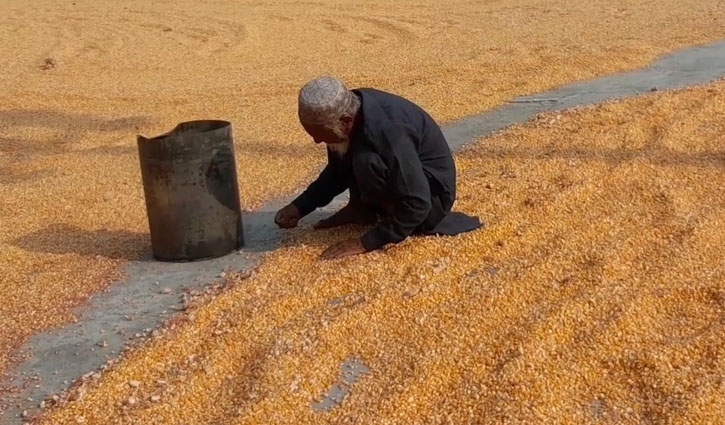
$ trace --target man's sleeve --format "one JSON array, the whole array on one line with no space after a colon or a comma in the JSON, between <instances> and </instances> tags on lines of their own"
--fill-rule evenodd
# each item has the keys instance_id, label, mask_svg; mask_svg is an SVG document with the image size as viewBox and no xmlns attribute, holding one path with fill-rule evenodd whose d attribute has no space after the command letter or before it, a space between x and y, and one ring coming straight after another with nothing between
<instances>
[{"instance_id":1,"label":"man's sleeve","mask_svg":"<svg viewBox=\"0 0 725 425\"><path fill-rule=\"evenodd\" d=\"M389 243L398 243L410 236L417 227L425 221L431 209L431 194L428 182L413 141L403 127L391 129L385 132L383 143L390 145L391 153L393 159L390 171L390 185L392 198L395 200L391 214L362 236L362 245L368 252L377 249Z\"/></svg>"},{"instance_id":2,"label":"man's sleeve","mask_svg":"<svg viewBox=\"0 0 725 425\"><path fill-rule=\"evenodd\" d=\"M313 211L328 204L338 195L348 188L350 184L350 177L344 168L341 160L328 150L328 163L316 180L309 185L307 189L292 202L298 209L302 216L306 216Z\"/></svg>"}]
</instances>

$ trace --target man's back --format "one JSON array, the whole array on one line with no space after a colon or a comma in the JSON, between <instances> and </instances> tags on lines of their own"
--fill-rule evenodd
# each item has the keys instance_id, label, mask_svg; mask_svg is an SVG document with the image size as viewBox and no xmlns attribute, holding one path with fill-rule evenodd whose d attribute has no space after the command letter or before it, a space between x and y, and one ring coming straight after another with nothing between
<instances>
[{"instance_id":1,"label":"man's back","mask_svg":"<svg viewBox=\"0 0 725 425\"><path fill-rule=\"evenodd\" d=\"M431 191L443 195L445 206L450 209L455 199L456 191L456 173L455 164L449 147L439 126L427 112L414 103L400 96L371 88L361 88L352 91L360 96L364 138L375 146L390 139L384 136L393 128L404 128L415 145L416 150L426 176L436 187L431 187ZM393 139L389 143L396 143ZM378 154L385 155L384 151Z\"/></svg>"}]
</instances>

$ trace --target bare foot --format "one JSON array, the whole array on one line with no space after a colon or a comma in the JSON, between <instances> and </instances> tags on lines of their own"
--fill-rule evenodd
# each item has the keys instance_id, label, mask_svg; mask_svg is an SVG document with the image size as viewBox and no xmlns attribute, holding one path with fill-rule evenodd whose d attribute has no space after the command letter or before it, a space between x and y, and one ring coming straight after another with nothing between
<instances>
[{"instance_id":1,"label":"bare foot","mask_svg":"<svg viewBox=\"0 0 725 425\"><path fill-rule=\"evenodd\" d=\"M347 205L329 217L319 221L313 227L317 229L323 229L336 227L350 224L363 225L374 224L376 220L376 216L374 212L355 206Z\"/></svg>"}]
</instances>

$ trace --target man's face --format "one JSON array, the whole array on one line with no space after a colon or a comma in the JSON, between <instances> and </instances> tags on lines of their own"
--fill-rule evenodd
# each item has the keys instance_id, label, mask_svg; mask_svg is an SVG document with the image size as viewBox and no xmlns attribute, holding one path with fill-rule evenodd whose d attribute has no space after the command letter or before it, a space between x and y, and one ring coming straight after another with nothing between
<instances>
[{"instance_id":1,"label":"man's face","mask_svg":"<svg viewBox=\"0 0 725 425\"><path fill-rule=\"evenodd\" d=\"M351 127L350 122L352 121L347 117L343 117L335 126L325 125L316 125L302 124L307 133L311 136L316 143L338 144L348 142L349 138L349 134Z\"/></svg>"}]
</instances>

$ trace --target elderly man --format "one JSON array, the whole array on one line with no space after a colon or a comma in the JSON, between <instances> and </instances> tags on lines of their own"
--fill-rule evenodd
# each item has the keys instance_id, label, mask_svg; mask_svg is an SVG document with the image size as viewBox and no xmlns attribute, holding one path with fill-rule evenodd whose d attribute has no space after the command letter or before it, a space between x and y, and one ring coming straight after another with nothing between
<instances>
[{"instance_id":1,"label":"elderly man","mask_svg":"<svg viewBox=\"0 0 725 425\"><path fill-rule=\"evenodd\" d=\"M413 103L399 96L370 88L348 90L343 82L333 77L320 77L305 84L300 91L298 101L298 113L301 124L317 144L323 142L327 145L328 163L317 179L300 195L276 214L275 221L281 228L295 227L299 220L313 211L330 203L333 198L347 189L350 193L350 203L333 215L317 223L314 228L327 228L349 224L373 225L363 236L332 245L323 254L323 258L336 258L372 251L391 243L398 243L414 234L436 234L453 235L478 228L481 224L477 218L451 212L456 196L456 167L449 148L440 128L425 111Z\"/></svg>"}]
</instances>

